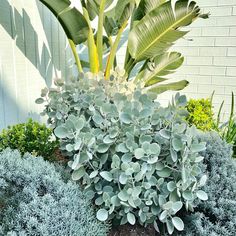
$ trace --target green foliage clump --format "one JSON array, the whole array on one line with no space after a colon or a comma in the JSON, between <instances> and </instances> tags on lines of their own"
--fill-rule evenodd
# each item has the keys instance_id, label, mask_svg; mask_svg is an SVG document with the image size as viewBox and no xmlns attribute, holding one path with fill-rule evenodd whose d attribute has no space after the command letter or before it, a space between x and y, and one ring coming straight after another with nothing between
<instances>
[{"instance_id":1,"label":"green foliage clump","mask_svg":"<svg viewBox=\"0 0 236 236\"><path fill-rule=\"evenodd\" d=\"M231 146L224 141L215 133L208 133L201 136L201 141L206 142L206 150L202 154L204 157L204 165L202 169L207 172L208 178L207 184L204 187L204 191L209 195L209 200L205 202L201 202L198 206L195 213L186 218L186 232L182 235L191 236L210 236L208 235L217 236L232 236L236 235L236 165L235 160L231 158L232 153Z\"/></svg>"},{"instance_id":2,"label":"green foliage clump","mask_svg":"<svg viewBox=\"0 0 236 236\"><path fill-rule=\"evenodd\" d=\"M199 129L204 131L208 131L214 129L215 124L214 121L214 115L213 111L212 102L211 103L210 99L190 99L188 102L186 107L189 113L188 118L187 116L187 121L190 125L194 125Z\"/></svg>"},{"instance_id":3,"label":"green foliage clump","mask_svg":"<svg viewBox=\"0 0 236 236\"><path fill-rule=\"evenodd\" d=\"M46 159L53 160L54 156L53 156L56 149L59 145L58 141L52 139L53 134L51 129L47 128L44 124L40 124L30 119L25 123L19 124L7 127L9 129L4 129L0 135L0 150L4 150L6 148L17 149L23 154L28 152L36 156L42 156Z\"/></svg>"},{"instance_id":4,"label":"green foliage clump","mask_svg":"<svg viewBox=\"0 0 236 236\"><path fill-rule=\"evenodd\" d=\"M81 236L105 236L108 230L108 226L98 221L91 206L91 202L84 196L77 185L71 182L66 182L63 172L59 171L54 165L45 161L40 157L35 159L31 154L26 154L22 157L17 150L13 151L7 149L0 153L0 199L1 203L0 220L0 235L19 235L42 236L56 236L60 235Z\"/></svg>"},{"instance_id":5,"label":"green foliage clump","mask_svg":"<svg viewBox=\"0 0 236 236\"><path fill-rule=\"evenodd\" d=\"M181 231L184 227L183 222L178 215L181 209L194 210L196 199L206 200L207 196L205 192L199 189L205 184L205 177L198 165L203 159L198 152L205 149L205 143L197 141L195 128L189 128L183 120L183 115L187 113L185 109L186 101L185 96L176 95L175 100L168 108L162 108L158 102L154 101L152 97L137 90L128 95L118 91L126 91L124 87L118 89L115 80L111 82L100 80L90 80L86 79L75 80L65 84L61 81L56 83L58 87L43 95L48 98L40 98L48 102L44 111L49 117L49 121L55 128L54 132L61 142L61 149L71 157L69 165L73 171L72 176L73 180L80 180L86 190L86 194L89 199L94 199L96 205L101 208L97 212L97 218L102 221L113 219L121 224L129 223L134 225L137 221L144 226L153 222L156 229L160 226L165 226L171 235L175 229Z\"/></svg>"}]
</instances>

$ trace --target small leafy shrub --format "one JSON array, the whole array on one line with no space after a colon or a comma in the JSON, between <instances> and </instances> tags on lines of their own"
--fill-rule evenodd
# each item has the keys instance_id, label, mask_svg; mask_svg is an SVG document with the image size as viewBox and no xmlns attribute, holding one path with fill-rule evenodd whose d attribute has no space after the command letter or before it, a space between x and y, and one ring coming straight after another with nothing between
<instances>
[{"instance_id":1,"label":"small leafy shrub","mask_svg":"<svg viewBox=\"0 0 236 236\"><path fill-rule=\"evenodd\" d=\"M36 122L29 118L28 122L7 127L9 129L4 129L0 135L0 150L3 150L8 147L12 149L17 149L23 154L28 152L34 155L42 156L46 159L51 160L54 158L54 153L56 149L59 145L58 141L52 139L52 134L53 136L52 130L48 128L43 124L42 125Z\"/></svg>"},{"instance_id":2,"label":"small leafy shrub","mask_svg":"<svg viewBox=\"0 0 236 236\"><path fill-rule=\"evenodd\" d=\"M209 200L205 202L201 202L198 206L195 213L186 218L186 222L185 233L182 235L191 236L210 236L208 235L217 236L232 236L236 235L236 165L235 160L231 158L232 153L231 146L224 141L215 133L208 133L201 136L200 140L207 143L206 146L206 150L202 154L204 157L204 166L201 168L206 171L208 176L207 184L204 187L204 191L209 195Z\"/></svg>"},{"instance_id":3,"label":"small leafy shrub","mask_svg":"<svg viewBox=\"0 0 236 236\"><path fill-rule=\"evenodd\" d=\"M114 78L113 82L107 82L86 79L76 80L64 85L62 81L56 82L57 88L45 93L41 99L47 101L45 112L49 117L49 121L55 128L54 132L61 142L61 147L71 158L69 165L73 171L72 178L80 181L85 188L87 197L95 200L95 204L101 208L97 212L97 218L102 221L113 219L121 224L129 223L134 224L138 221L142 226L153 222L157 231L160 225L165 224L169 233L173 234L174 228L182 231L184 227L182 219L177 215L181 209L193 210L197 198L204 200L208 199L206 193L200 190L206 179L198 165L203 159L198 152L205 149L205 143L197 141L195 128L189 128L183 120L183 115L187 113L184 107L186 103L186 98L177 94L174 103L167 108L163 108L148 95L137 91L128 95L116 91L126 91L124 87L118 89Z\"/></svg>"},{"instance_id":4,"label":"small leafy shrub","mask_svg":"<svg viewBox=\"0 0 236 236\"><path fill-rule=\"evenodd\" d=\"M0 155L0 199L1 203L0 220L1 230L0 235L20 235L43 236L56 236L60 235L71 236L105 236L108 230L108 226L98 221L91 206L91 202L86 199L76 184L68 182L64 179L64 173L60 171L52 164L43 160L41 157L35 159L32 155L27 154L22 158L20 154L17 150L13 151L6 149Z\"/></svg>"},{"instance_id":5,"label":"small leafy shrub","mask_svg":"<svg viewBox=\"0 0 236 236\"><path fill-rule=\"evenodd\" d=\"M214 115L213 111L212 102L211 103L210 99L190 99L188 102L186 107L189 113L189 114L187 117L187 121L190 125L194 125L199 129L204 131L208 131L214 129L215 125L214 120Z\"/></svg>"}]
</instances>

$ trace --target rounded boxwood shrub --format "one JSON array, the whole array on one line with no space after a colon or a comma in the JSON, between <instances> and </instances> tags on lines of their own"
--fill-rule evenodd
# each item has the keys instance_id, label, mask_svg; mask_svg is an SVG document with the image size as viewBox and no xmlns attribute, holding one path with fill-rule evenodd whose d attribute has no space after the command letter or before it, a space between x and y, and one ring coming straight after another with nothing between
<instances>
[{"instance_id":1,"label":"rounded boxwood shrub","mask_svg":"<svg viewBox=\"0 0 236 236\"><path fill-rule=\"evenodd\" d=\"M35 156L41 156L48 160L54 160L54 153L56 149L57 149L59 145L58 141L54 137L51 129L47 128L45 124L40 124L30 118L26 123L18 124L14 125L2 130L0 134L0 150L4 150L6 148L16 149L21 152L22 155L27 152L28 152Z\"/></svg>"},{"instance_id":2,"label":"rounded boxwood shrub","mask_svg":"<svg viewBox=\"0 0 236 236\"><path fill-rule=\"evenodd\" d=\"M206 149L202 154L204 157L204 164L201 168L208 174L208 179L203 191L207 192L209 199L205 202L201 202L195 210L196 212L185 218L186 227L183 235L190 236L232 236L236 235L236 161L231 157L232 153L232 147L220 138L217 134L212 132L213 133L202 134L199 140L206 142Z\"/></svg>"},{"instance_id":3,"label":"rounded boxwood shrub","mask_svg":"<svg viewBox=\"0 0 236 236\"><path fill-rule=\"evenodd\" d=\"M43 160L41 157L37 158L27 154L22 158L19 152L7 149L0 153L0 200L1 204L0 219L1 230L0 235L8 235L53 236L63 235L68 236L95 236L93 235L105 236L108 230L107 225L97 221L95 214L90 201L86 199L80 190L79 186L71 182L66 182L63 171L62 172L52 164Z\"/></svg>"},{"instance_id":4,"label":"rounded boxwood shrub","mask_svg":"<svg viewBox=\"0 0 236 236\"><path fill-rule=\"evenodd\" d=\"M142 93L138 89L131 93L125 88L126 84L118 82L113 77L113 82L84 78L79 80L74 80L64 84L62 80L56 81L57 87L46 92L40 101L47 101L45 112L49 117L49 122L55 128L54 133L60 140L62 149L71 159L69 165L73 171L72 178L80 181L85 188L87 197L94 200L96 205L100 207L97 213L97 218L102 221L113 219L113 222L134 224L137 222L143 225L153 223L156 229L164 224L171 235L175 229L182 231L184 226L179 214L182 209L194 210L196 199L207 200L207 194L200 189L205 183L205 177L202 173L199 164L204 158L198 153L205 149L205 143L198 141L195 128L189 128L183 118L186 113L185 107L186 103L186 98L177 94L172 104L165 108L161 107L159 103L154 100L152 95Z\"/></svg>"}]
</instances>

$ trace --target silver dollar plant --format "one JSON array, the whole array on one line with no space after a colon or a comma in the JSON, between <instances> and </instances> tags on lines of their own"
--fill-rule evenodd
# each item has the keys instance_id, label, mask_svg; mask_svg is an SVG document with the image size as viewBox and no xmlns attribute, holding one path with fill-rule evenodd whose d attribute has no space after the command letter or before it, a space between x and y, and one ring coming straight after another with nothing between
<instances>
[{"instance_id":1,"label":"silver dollar plant","mask_svg":"<svg viewBox=\"0 0 236 236\"><path fill-rule=\"evenodd\" d=\"M153 94L144 94L138 89L129 93L125 83L120 83L117 75L112 77L112 81L101 80L98 75L95 79L88 79L89 75L81 74L79 80L74 79L67 83L60 80L55 81L56 88L43 90L41 98L37 99L37 103L46 103L44 113L48 115L48 121L54 128L55 135L60 139L61 149L70 159L68 164L72 170L72 179L82 184L88 198L92 199L99 208L97 212L97 218L102 221L110 219L118 220L122 224L129 223L133 225L137 222L142 225L153 224L157 232L165 228L171 235L175 229L182 231L184 227L180 212L193 211L199 200L207 200L207 194L200 188L205 185L207 177L202 172L198 165L204 158L198 153L205 150L205 143L197 141L197 131L194 127L190 127L184 122L186 98L177 94L170 105L166 108L161 107L159 103L153 99Z\"/></svg>"}]
</instances>

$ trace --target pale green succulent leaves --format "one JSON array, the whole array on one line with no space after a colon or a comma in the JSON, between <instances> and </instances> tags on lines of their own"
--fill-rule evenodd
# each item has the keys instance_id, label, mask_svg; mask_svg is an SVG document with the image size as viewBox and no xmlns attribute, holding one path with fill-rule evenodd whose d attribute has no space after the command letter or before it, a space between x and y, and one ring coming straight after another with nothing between
<instances>
[{"instance_id":1,"label":"pale green succulent leaves","mask_svg":"<svg viewBox=\"0 0 236 236\"><path fill-rule=\"evenodd\" d=\"M194 210L194 199L207 200L207 195L200 189L206 182L206 176L202 174L198 164L203 160L199 152L205 150L205 143L199 143L196 137L197 133L194 128L190 128L179 118L183 116L186 98L177 94L172 105L167 108L161 108L160 104L147 95L137 90L127 96L120 92L111 91L116 85L104 80L92 80L84 79L72 81L64 85L60 83L58 89L47 92L46 97L49 102L45 110L49 117L49 122L55 127L54 132L61 141L61 149L70 159L69 166L73 170L72 179L80 181L85 188L86 195L89 199L93 199L95 204L101 208L97 213L97 218L102 221L116 217L122 224L129 223L134 225L137 221L143 225L154 223L156 230L160 224L164 224L170 234L175 230L183 230L182 220L176 215L181 209Z\"/></svg>"}]
</instances>

